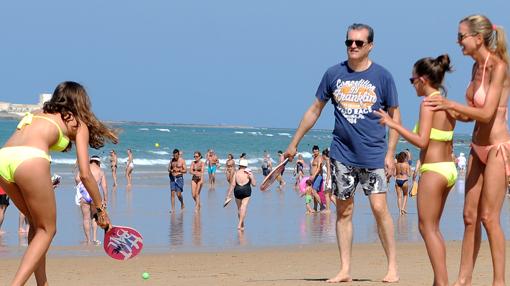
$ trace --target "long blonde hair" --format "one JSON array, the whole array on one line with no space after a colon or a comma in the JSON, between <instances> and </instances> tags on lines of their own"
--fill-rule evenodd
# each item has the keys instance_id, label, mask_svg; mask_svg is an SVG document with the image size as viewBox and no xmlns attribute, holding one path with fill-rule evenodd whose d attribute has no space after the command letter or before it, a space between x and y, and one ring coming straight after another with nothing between
<instances>
[{"instance_id":1,"label":"long blonde hair","mask_svg":"<svg viewBox=\"0 0 510 286\"><path fill-rule=\"evenodd\" d=\"M43 107L43 112L53 114L60 113L63 121L68 122L74 117L79 123L80 121L87 125L89 132L89 145L93 148L98 149L104 146L106 140L110 141L115 144L118 142L118 132L99 121L91 110L91 105L90 100L84 87L78 83L70 81L60 83L56 88L50 100L45 103Z\"/></svg>"},{"instance_id":2,"label":"long blonde hair","mask_svg":"<svg viewBox=\"0 0 510 286\"><path fill-rule=\"evenodd\" d=\"M483 38L484 44L490 51L494 53L500 58L508 65L509 63L509 57L507 49L507 42L505 32L503 27L494 25L491 22L486 16L477 14L469 16L461 20L460 23L466 22L467 23L471 33L476 34L480 34Z\"/></svg>"}]
</instances>

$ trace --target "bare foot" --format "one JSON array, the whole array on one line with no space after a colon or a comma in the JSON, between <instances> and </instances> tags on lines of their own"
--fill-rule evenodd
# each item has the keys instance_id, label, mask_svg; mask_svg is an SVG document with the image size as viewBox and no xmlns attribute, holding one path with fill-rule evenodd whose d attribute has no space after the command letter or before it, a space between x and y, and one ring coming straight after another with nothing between
<instances>
[{"instance_id":1,"label":"bare foot","mask_svg":"<svg viewBox=\"0 0 510 286\"><path fill-rule=\"evenodd\" d=\"M389 271L386 275L382 280L382 282L387 283L395 283L399 281L399 277L397 273L393 273Z\"/></svg>"},{"instance_id":2,"label":"bare foot","mask_svg":"<svg viewBox=\"0 0 510 286\"><path fill-rule=\"evenodd\" d=\"M330 209L326 209L321 211L322 213L326 213L326 214L331 212Z\"/></svg>"},{"instance_id":3,"label":"bare foot","mask_svg":"<svg viewBox=\"0 0 510 286\"><path fill-rule=\"evenodd\" d=\"M0 235L2 235L6 233L5 231L0 230Z\"/></svg>"},{"instance_id":4,"label":"bare foot","mask_svg":"<svg viewBox=\"0 0 510 286\"><path fill-rule=\"evenodd\" d=\"M352 279L350 275L349 274L345 274L341 272L334 276L336 277L331 278L326 281L327 283L331 283L348 282L352 282Z\"/></svg>"},{"instance_id":5,"label":"bare foot","mask_svg":"<svg viewBox=\"0 0 510 286\"><path fill-rule=\"evenodd\" d=\"M455 286L458 286L471 285L471 281L466 279L467 280L462 281L456 280L454 284L451 285Z\"/></svg>"}]
</instances>

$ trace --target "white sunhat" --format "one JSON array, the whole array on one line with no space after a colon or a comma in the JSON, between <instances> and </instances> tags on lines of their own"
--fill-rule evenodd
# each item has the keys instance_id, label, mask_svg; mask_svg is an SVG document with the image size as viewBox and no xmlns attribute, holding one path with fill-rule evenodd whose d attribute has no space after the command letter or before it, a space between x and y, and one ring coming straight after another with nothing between
<instances>
[{"instance_id":1,"label":"white sunhat","mask_svg":"<svg viewBox=\"0 0 510 286\"><path fill-rule=\"evenodd\" d=\"M101 163L101 159L98 157L100 156L94 155L92 156L91 156L89 161L95 161L99 163Z\"/></svg>"},{"instance_id":2,"label":"white sunhat","mask_svg":"<svg viewBox=\"0 0 510 286\"><path fill-rule=\"evenodd\" d=\"M239 160L239 166L248 167L248 161L246 159L243 159Z\"/></svg>"},{"instance_id":3,"label":"white sunhat","mask_svg":"<svg viewBox=\"0 0 510 286\"><path fill-rule=\"evenodd\" d=\"M460 156L464 156L465 155L462 151L460 154Z\"/></svg>"}]
</instances>

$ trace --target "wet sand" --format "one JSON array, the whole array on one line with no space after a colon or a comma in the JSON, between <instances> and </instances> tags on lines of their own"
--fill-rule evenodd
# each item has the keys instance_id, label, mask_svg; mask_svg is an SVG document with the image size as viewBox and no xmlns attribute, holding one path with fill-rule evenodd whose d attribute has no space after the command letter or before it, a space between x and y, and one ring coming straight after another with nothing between
<instances>
[{"instance_id":1,"label":"wet sand","mask_svg":"<svg viewBox=\"0 0 510 286\"><path fill-rule=\"evenodd\" d=\"M144 235L145 248L141 255L131 261L121 262L106 257L101 246L82 246L81 214L74 204L74 190L65 184L56 191L58 206L58 231L50 249L47 267L50 285L246 285L326 285L325 280L335 275L339 267L339 257L335 235L335 213L305 215L303 200L292 189L292 179L286 176L288 184L283 191L273 190L266 192L255 191L250 205L246 231L241 233L236 230L237 212L234 205L222 208L226 187L222 179L214 191L204 188L202 192L202 213L194 213L187 181L185 194L186 210L169 214L169 193L166 187L155 182L165 182L161 174L154 174L157 178L150 177L139 181L131 192L121 188L111 193L109 211L116 224L133 226ZM344 285L384 285L379 281L385 274L386 260L383 250L378 241L375 223L366 197L359 193L355 202L352 274L355 281ZM418 230L415 199L410 199L408 216L399 216L395 210L395 193L391 190L388 194L388 205L394 221L401 280L398 285L431 285L433 277L427 254ZM455 190L450 194L440 228L447 241L450 282L456 277L459 265L462 233L463 180L459 180ZM8 232L0 237L0 285L6 285L15 273L21 257L26 249L26 239L17 235L17 210L9 208L4 226ZM476 266L473 285L490 285L492 269L488 244L484 240ZM506 199L501 218L504 231L508 238L510 226L510 200ZM141 276L146 271L152 276L144 281ZM33 278L27 285L35 285Z\"/></svg>"},{"instance_id":2,"label":"wet sand","mask_svg":"<svg viewBox=\"0 0 510 286\"><path fill-rule=\"evenodd\" d=\"M326 285L325 280L336 273L338 269L338 251L335 244L253 249L248 251L232 250L220 252L145 254L129 261L116 261L105 256L93 256L85 257L52 255L51 250L47 265L50 285L235 285ZM385 274L386 261L384 253L380 244L354 244L353 249L352 274L355 281L341 285L384 285L379 281ZM432 285L433 275L423 243L399 243L397 247L401 281L397 285ZM492 271L488 244L484 240L474 274L474 285L489 285L491 281ZM447 242L447 261L450 278L452 283L458 271L461 243L457 241ZM20 258L0 259L0 281L2 285L8 283L17 267ZM143 281L142 272L148 272L151 277ZM35 285L35 281L32 277L28 285ZM507 262L507 274L509 269Z\"/></svg>"}]
</instances>

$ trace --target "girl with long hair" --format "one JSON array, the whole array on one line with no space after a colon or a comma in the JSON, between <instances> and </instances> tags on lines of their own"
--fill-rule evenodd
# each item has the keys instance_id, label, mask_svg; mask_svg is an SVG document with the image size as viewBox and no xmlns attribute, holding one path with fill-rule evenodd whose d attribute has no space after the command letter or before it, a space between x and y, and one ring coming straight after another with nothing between
<instances>
[{"instance_id":1,"label":"girl with long hair","mask_svg":"<svg viewBox=\"0 0 510 286\"><path fill-rule=\"evenodd\" d=\"M88 150L89 146L96 149L102 148L107 140L117 144L118 138L116 132L106 126L92 113L90 100L83 86L75 82L61 82L56 88L50 100L44 104L42 111L27 114L21 120L16 129L0 151L0 186L4 189L18 209L27 217L30 225L28 237L29 244L18 269L10 285L24 285L33 272L38 285L47 285L46 269L46 254L56 231L56 202L51 179L49 151L68 151L71 147L71 142L75 142L80 178L93 201L95 217L99 226L105 229L109 228L110 222L95 180L90 170Z\"/></svg>"}]
</instances>

